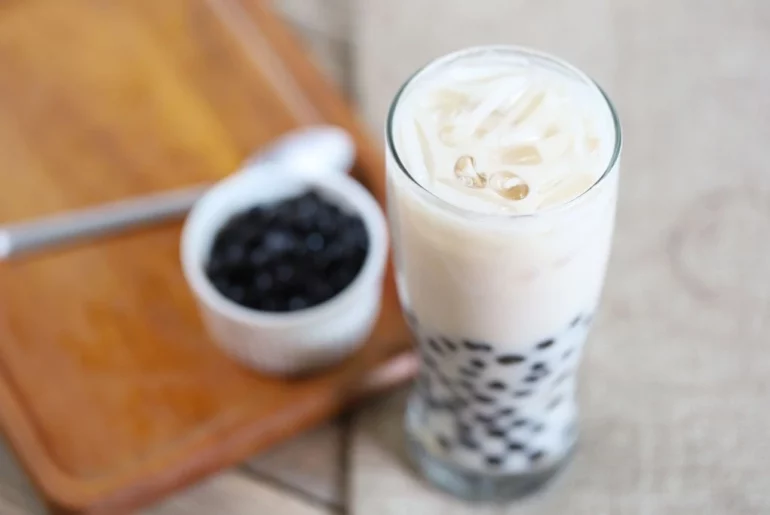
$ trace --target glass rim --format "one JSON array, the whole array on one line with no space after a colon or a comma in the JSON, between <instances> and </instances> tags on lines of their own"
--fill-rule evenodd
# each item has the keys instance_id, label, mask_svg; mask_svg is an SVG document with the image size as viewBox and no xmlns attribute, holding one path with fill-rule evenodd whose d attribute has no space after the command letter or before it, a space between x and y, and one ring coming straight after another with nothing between
<instances>
[{"instance_id":1,"label":"glass rim","mask_svg":"<svg viewBox=\"0 0 770 515\"><path fill-rule=\"evenodd\" d=\"M568 62L549 53L522 46L512 45L484 45L464 48L433 59L416 70L399 88L390 105L386 121L386 142L387 150L394 160L403 174L422 191L426 193L443 208L448 208L474 217L499 219L503 218L514 219L532 218L566 209L576 204L585 197L608 177L617 163L622 149L622 132L619 118L614 105L600 85L584 72ZM611 115L615 138L612 154L604 170L589 187L575 197L563 203L530 213L483 213L459 207L440 197L416 180L407 168L398 153L393 134L395 113L402 97L409 86L424 73L450 60L475 53L496 52L510 52L524 56L535 57L548 61L575 74L597 90L606 103Z\"/></svg>"}]
</instances>

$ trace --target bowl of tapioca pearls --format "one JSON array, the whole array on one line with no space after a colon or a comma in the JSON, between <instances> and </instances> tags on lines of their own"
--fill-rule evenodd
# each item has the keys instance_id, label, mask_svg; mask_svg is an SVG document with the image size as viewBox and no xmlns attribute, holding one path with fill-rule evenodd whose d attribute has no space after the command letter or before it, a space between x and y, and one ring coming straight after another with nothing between
<instances>
[{"instance_id":1,"label":"bowl of tapioca pearls","mask_svg":"<svg viewBox=\"0 0 770 515\"><path fill-rule=\"evenodd\" d=\"M291 375L315 370L341 361L364 343L372 331L380 308L388 242L385 217L378 203L362 185L344 173L314 175L294 172L281 163L266 161L249 166L215 185L197 202L186 220L181 237L181 261L184 275L195 297L205 326L213 341L232 357L250 367L268 374Z\"/></svg>"}]
</instances>

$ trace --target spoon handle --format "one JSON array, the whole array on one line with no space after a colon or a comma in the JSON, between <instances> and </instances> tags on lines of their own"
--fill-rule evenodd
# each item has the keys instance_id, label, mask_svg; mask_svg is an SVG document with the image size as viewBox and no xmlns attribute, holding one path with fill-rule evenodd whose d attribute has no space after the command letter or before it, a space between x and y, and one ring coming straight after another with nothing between
<instances>
[{"instance_id":1,"label":"spoon handle","mask_svg":"<svg viewBox=\"0 0 770 515\"><path fill-rule=\"evenodd\" d=\"M211 185L198 185L192 187L138 197L18 223L0 225L0 261L24 253L41 250L55 245L67 243L77 240L112 234L142 225L182 218Z\"/></svg>"}]
</instances>

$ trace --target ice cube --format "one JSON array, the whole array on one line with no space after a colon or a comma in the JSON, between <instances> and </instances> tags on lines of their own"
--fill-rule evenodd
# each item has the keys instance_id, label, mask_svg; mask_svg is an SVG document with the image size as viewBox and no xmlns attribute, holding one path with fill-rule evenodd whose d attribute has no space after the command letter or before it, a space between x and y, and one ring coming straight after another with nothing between
<instances>
[{"instance_id":1,"label":"ice cube","mask_svg":"<svg viewBox=\"0 0 770 515\"><path fill-rule=\"evenodd\" d=\"M477 171L475 160L471 155L463 155L457 159L454 168L454 173L459 182L465 186L471 188L484 188L487 184L487 179L486 175Z\"/></svg>"},{"instance_id":2,"label":"ice cube","mask_svg":"<svg viewBox=\"0 0 770 515\"><path fill-rule=\"evenodd\" d=\"M493 190L500 196L510 200L523 200L529 193L529 186L520 176L510 171L499 171L491 175L489 183Z\"/></svg>"}]
</instances>

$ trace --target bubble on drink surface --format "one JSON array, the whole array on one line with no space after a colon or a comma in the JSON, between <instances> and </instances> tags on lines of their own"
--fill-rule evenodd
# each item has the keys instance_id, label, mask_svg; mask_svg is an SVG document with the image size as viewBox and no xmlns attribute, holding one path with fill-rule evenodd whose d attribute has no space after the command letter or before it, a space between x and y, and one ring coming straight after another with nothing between
<instances>
[{"instance_id":1,"label":"bubble on drink surface","mask_svg":"<svg viewBox=\"0 0 770 515\"><path fill-rule=\"evenodd\" d=\"M487 179L486 175L478 171L477 172L475 160L471 155L463 155L457 159L454 168L454 173L459 182L465 186L471 188L484 188L487 184Z\"/></svg>"},{"instance_id":2,"label":"bubble on drink surface","mask_svg":"<svg viewBox=\"0 0 770 515\"><path fill-rule=\"evenodd\" d=\"M528 185L523 179L513 172L509 171L499 171L491 175L489 183L494 192L503 197L510 200L521 200L527 197L530 189Z\"/></svg>"}]
</instances>

